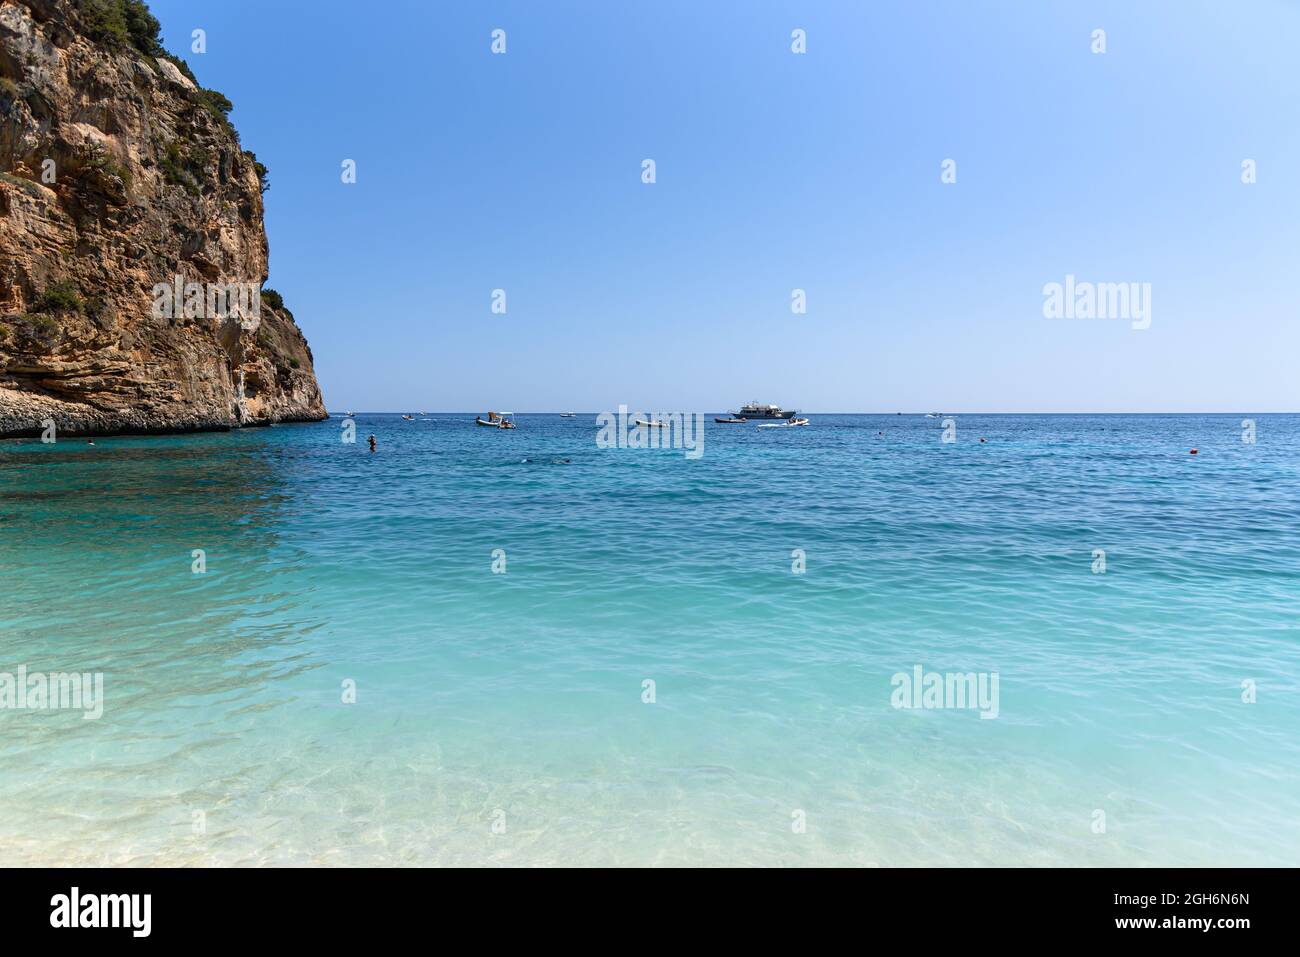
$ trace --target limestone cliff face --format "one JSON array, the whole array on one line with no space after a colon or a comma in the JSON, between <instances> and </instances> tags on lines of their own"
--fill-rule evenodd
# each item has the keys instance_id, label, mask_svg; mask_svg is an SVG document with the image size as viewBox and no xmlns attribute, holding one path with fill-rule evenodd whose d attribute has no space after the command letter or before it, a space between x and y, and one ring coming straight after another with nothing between
<instances>
[{"instance_id":1,"label":"limestone cliff face","mask_svg":"<svg viewBox=\"0 0 1300 957\"><path fill-rule=\"evenodd\" d=\"M210 294L216 284L244 284L256 294L267 276L268 247L263 223L262 170L225 118L230 104L219 94L199 89L182 62L168 57L156 41L157 25L139 0L0 0L0 436L40 433L42 420L53 419L61 434L215 429L326 417L307 342L277 295L262 296L256 316ZM174 284L178 275L190 297L180 310L159 302L159 285Z\"/></svg>"}]
</instances>

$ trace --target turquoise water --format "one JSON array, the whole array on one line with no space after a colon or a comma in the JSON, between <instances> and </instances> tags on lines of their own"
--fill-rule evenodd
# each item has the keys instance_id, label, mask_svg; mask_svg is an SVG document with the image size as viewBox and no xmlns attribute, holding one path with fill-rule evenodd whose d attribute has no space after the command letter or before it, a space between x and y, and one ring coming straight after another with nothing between
<instances>
[{"instance_id":1,"label":"turquoise water","mask_svg":"<svg viewBox=\"0 0 1300 957\"><path fill-rule=\"evenodd\" d=\"M103 671L106 702L100 721L73 711L0 710L0 849L7 863L162 864L572 864L1123 865L1300 865L1300 416L1258 416L1258 443L1242 443L1241 416L958 416L957 443L943 444L941 421L920 416L817 416L806 430L708 424L703 457L691 461L679 450L597 449L593 417L522 416L514 433L474 428L469 413L407 422L395 416L358 416L359 442L342 444L339 421L223 434L0 444L0 671ZM967 709L894 709L890 677L920 664L926 671L999 673L998 718ZM192 549L205 550L206 573L192 573ZM1106 550L1106 573L1094 574L1094 549ZM805 551L806 572L792 573L793 550ZM492 573L495 549L505 550L505 574Z\"/></svg>"}]
</instances>

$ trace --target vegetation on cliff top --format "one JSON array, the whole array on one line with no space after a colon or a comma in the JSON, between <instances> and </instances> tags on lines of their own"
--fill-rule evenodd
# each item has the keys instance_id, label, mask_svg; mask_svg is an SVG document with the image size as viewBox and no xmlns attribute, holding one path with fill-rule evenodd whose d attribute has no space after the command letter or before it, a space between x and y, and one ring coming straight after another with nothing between
<instances>
[{"instance_id":1,"label":"vegetation on cliff top","mask_svg":"<svg viewBox=\"0 0 1300 957\"><path fill-rule=\"evenodd\" d=\"M172 55L163 47L160 36L161 24L149 11L143 0L76 0L87 35L116 51L132 48L146 57L157 59L165 59L174 64L197 86L197 81L185 61Z\"/></svg>"},{"instance_id":2,"label":"vegetation on cliff top","mask_svg":"<svg viewBox=\"0 0 1300 957\"><path fill-rule=\"evenodd\" d=\"M133 50L154 61L161 59L174 64L197 88L193 95L194 102L203 109L238 142L238 134L228 118L234 105L223 93L202 87L186 62L166 50L161 41L161 24L151 13L143 0L74 0L87 35L115 51ZM185 186L191 192L198 192L194 175L197 158L192 152L183 159L169 146L161 165L168 183ZM257 173L263 194L269 189L268 170L251 151L244 151Z\"/></svg>"},{"instance_id":3,"label":"vegetation on cliff top","mask_svg":"<svg viewBox=\"0 0 1300 957\"><path fill-rule=\"evenodd\" d=\"M91 37L117 49L130 45L146 55L155 56L162 52L158 37L161 28L159 22L151 14L142 0L76 0L87 30Z\"/></svg>"}]
</instances>

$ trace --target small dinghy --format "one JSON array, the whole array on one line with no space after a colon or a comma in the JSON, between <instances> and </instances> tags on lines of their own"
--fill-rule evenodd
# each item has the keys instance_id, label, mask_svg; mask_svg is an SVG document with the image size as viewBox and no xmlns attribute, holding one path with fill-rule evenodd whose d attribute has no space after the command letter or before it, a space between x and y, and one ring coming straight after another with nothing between
<instances>
[{"instance_id":1,"label":"small dinghy","mask_svg":"<svg viewBox=\"0 0 1300 957\"><path fill-rule=\"evenodd\" d=\"M715 423L728 424L744 424L747 420L737 417L715 417Z\"/></svg>"},{"instance_id":2,"label":"small dinghy","mask_svg":"<svg viewBox=\"0 0 1300 957\"><path fill-rule=\"evenodd\" d=\"M637 427L658 428L668 428L668 423L653 421L648 421L637 419L634 423Z\"/></svg>"},{"instance_id":3,"label":"small dinghy","mask_svg":"<svg viewBox=\"0 0 1300 957\"><path fill-rule=\"evenodd\" d=\"M487 419L478 416L475 421L478 426L498 428L499 429L513 429L516 427L511 413L500 414L490 411L487 415Z\"/></svg>"},{"instance_id":4,"label":"small dinghy","mask_svg":"<svg viewBox=\"0 0 1300 957\"><path fill-rule=\"evenodd\" d=\"M560 417L576 417L576 413L572 412L564 412L559 414Z\"/></svg>"}]
</instances>

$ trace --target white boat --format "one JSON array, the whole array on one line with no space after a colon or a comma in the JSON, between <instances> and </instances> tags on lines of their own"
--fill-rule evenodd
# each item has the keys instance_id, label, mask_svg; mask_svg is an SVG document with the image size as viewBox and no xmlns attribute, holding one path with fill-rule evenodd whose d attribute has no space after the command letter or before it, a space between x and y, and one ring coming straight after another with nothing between
<instances>
[{"instance_id":1,"label":"white boat","mask_svg":"<svg viewBox=\"0 0 1300 957\"><path fill-rule=\"evenodd\" d=\"M791 419L797 415L796 410L786 410L777 405L769 404L763 406L754 400L742 406L740 410L730 413L733 417L744 419Z\"/></svg>"},{"instance_id":2,"label":"white boat","mask_svg":"<svg viewBox=\"0 0 1300 957\"><path fill-rule=\"evenodd\" d=\"M513 429L516 427L513 418L513 413L503 413L489 412L486 420L481 417L476 417L476 422L477 426L491 427L499 429Z\"/></svg>"},{"instance_id":3,"label":"white boat","mask_svg":"<svg viewBox=\"0 0 1300 957\"><path fill-rule=\"evenodd\" d=\"M634 423L637 427L660 428L666 428L670 425L668 423L653 421L648 421L637 419Z\"/></svg>"},{"instance_id":4,"label":"white boat","mask_svg":"<svg viewBox=\"0 0 1300 957\"><path fill-rule=\"evenodd\" d=\"M793 427L808 426L810 423L807 418L795 418L791 420L777 423L768 423L760 424L757 428L788 428Z\"/></svg>"},{"instance_id":5,"label":"white boat","mask_svg":"<svg viewBox=\"0 0 1300 957\"><path fill-rule=\"evenodd\" d=\"M563 412L558 414L561 417L576 417L576 413L572 412Z\"/></svg>"}]
</instances>

